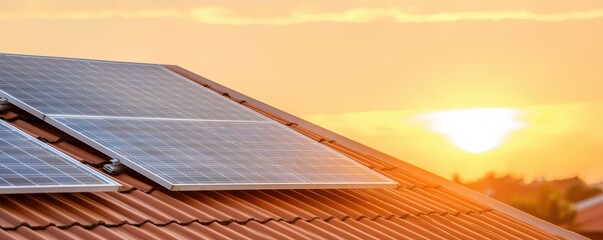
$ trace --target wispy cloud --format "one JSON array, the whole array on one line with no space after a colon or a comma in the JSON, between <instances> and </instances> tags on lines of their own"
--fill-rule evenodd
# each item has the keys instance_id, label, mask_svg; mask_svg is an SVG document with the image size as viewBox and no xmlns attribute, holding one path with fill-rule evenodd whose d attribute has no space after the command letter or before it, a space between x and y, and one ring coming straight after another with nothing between
<instances>
[{"instance_id":1,"label":"wispy cloud","mask_svg":"<svg viewBox=\"0 0 603 240\"><path fill-rule=\"evenodd\" d=\"M403 11L397 8L363 8L359 9L354 9L338 12L323 13L293 12L289 15L284 17L265 17L255 18L237 17L228 13L223 9L194 9L190 12L194 20L202 23L219 24L248 25L258 24L273 25L281 25L323 22L358 23L381 21L391 21L401 23L428 23L443 22L466 21L489 21L512 20L523 20L549 22L573 20L583 20L603 17L603 9L577 12L553 13L548 14L523 11L495 11L461 12L425 13L423 14L411 13Z\"/></svg>"},{"instance_id":2,"label":"wispy cloud","mask_svg":"<svg viewBox=\"0 0 603 240\"><path fill-rule=\"evenodd\" d=\"M333 12L320 12L294 11L281 16L268 16L254 17L242 16L239 12L224 8L216 7L209 8L175 9L112 10L92 11L22 11L0 12L0 20L23 19L53 19L76 20L123 19L150 18L171 18L189 20L207 24L238 25L285 25L324 22L347 23L387 22L408 23L427 23L469 21L494 21L509 20L528 21L551 22L594 19L603 17L603 9L581 11L550 13L541 13L526 11L479 11L457 12L423 13L413 13L397 8L359 8Z\"/></svg>"}]
</instances>

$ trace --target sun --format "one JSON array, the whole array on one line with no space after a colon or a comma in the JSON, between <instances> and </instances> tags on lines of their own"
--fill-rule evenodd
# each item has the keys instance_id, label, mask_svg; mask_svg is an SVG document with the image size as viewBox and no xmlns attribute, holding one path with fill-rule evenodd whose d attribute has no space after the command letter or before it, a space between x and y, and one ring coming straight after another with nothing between
<instances>
[{"instance_id":1,"label":"sun","mask_svg":"<svg viewBox=\"0 0 603 240\"><path fill-rule=\"evenodd\" d=\"M476 108L474 109L468 109L452 110L433 112L421 115L421 118L427 120L428 127L431 131L445 135L451 142L455 146L467 152L476 154L491 150L500 145L505 139L510 132L526 127L524 123L516 119L520 113L518 110L510 108Z\"/></svg>"}]
</instances>

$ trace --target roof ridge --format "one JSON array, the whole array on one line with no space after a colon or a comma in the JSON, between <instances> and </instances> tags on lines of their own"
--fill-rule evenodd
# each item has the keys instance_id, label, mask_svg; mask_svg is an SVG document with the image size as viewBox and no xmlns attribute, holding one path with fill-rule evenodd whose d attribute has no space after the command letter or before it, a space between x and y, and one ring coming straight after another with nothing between
<instances>
[{"instance_id":1,"label":"roof ridge","mask_svg":"<svg viewBox=\"0 0 603 240\"><path fill-rule=\"evenodd\" d=\"M54 223L50 223L42 226L33 226L26 222L24 222L14 227L0 227L3 230L14 231L20 228L25 227L34 230L44 230L50 227L56 227L60 229L68 229L77 226L87 229L93 229L97 227L102 226L109 228L114 228L126 225L139 227L145 224L151 224L158 227L162 227L172 224L177 224L183 226L189 225L193 223L198 223L204 225L208 225L213 223L217 223L221 225L237 224L241 225L245 225L251 222L255 222L261 224L266 224L273 221L276 222L283 222L291 224L301 221L307 222L320 221L328 222L333 220L346 221L348 220L359 221L366 219L372 221L377 221L381 219L388 220L413 218L411 217L419 218L422 216L429 216L433 215L458 217L462 216L479 215L493 211L496 211L493 209L488 209L484 210L474 211L470 210L465 212L440 212L436 211L424 212L420 212L416 214L404 214L400 215L396 214L391 214L386 216L378 215L371 217L363 215L355 218L348 215L339 218L334 216L324 218L318 217L307 218L297 217L289 220L281 218L269 218L262 220L251 218L244 220L228 219L230 220L220 220L216 219L209 221L203 221L197 218L188 221L180 222L176 220L172 220L162 223L157 223L149 219L144 220L140 222L134 223L126 220L116 224L108 224L101 220L90 224L83 224L79 222L74 222L67 225L58 225Z\"/></svg>"}]
</instances>

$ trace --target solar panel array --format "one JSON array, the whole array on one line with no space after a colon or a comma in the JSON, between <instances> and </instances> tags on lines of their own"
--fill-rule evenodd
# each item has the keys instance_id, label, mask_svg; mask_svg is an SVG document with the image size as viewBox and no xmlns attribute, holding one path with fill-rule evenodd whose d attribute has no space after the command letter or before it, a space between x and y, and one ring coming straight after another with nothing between
<instances>
[{"instance_id":1,"label":"solar panel array","mask_svg":"<svg viewBox=\"0 0 603 240\"><path fill-rule=\"evenodd\" d=\"M69 133L171 190L316 188L345 188L394 186L395 182L320 144L276 122L219 95L158 65L25 56L0 54L0 89L11 102L45 119L53 125Z\"/></svg>"},{"instance_id":2,"label":"solar panel array","mask_svg":"<svg viewBox=\"0 0 603 240\"><path fill-rule=\"evenodd\" d=\"M117 191L120 185L113 181L54 149L5 122L0 120L0 194L13 193L69 192L86 191L84 192L105 191Z\"/></svg>"}]
</instances>

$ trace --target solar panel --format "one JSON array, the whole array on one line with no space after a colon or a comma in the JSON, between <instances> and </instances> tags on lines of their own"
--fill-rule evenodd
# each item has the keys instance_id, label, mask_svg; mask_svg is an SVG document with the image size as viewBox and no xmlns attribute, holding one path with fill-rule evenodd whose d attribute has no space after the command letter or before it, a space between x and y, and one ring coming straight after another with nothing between
<instances>
[{"instance_id":1,"label":"solar panel","mask_svg":"<svg viewBox=\"0 0 603 240\"><path fill-rule=\"evenodd\" d=\"M0 120L0 194L15 193L72 192L116 191L120 188L119 184L87 167L80 163L19 130L6 122Z\"/></svg>"},{"instance_id":2,"label":"solar panel","mask_svg":"<svg viewBox=\"0 0 603 240\"><path fill-rule=\"evenodd\" d=\"M0 54L0 90L5 92L4 97L41 118L45 115L57 114L64 115L85 115L131 117L203 119L228 120L267 121L267 118L232 101L226 101L216 93L205 88L168 70L162 66L153 64L121 63L101 61Z\"/></svg>"},{"instance_id":3,"label":"solar panel","mask_svg":"<svg viewBox=\"0 0 603 240\"><path fill-rule=\"evenodd\" d=\"M10 102L43 119L137 171L172 190L330 188L393 187L396 183L348 158L278 123L170 71L160 65L0 54L0 97L7 98Z\"/></svg>"},{"instance_id":4,"label":"solar panel","mask_svg":"<svg viewBox=\"0 0 603 240\"><path fill-rule=\"evenodd\" d=\"M171 190L253 189L302 188L321 186L321 188L348 188L393 186L394 182L384 177L348 158L277 123L213 121L97 118L51 118L55 121L63 125L62 129L87 142L103 152L116 158Z\"/></svg>"}]
</instances>

